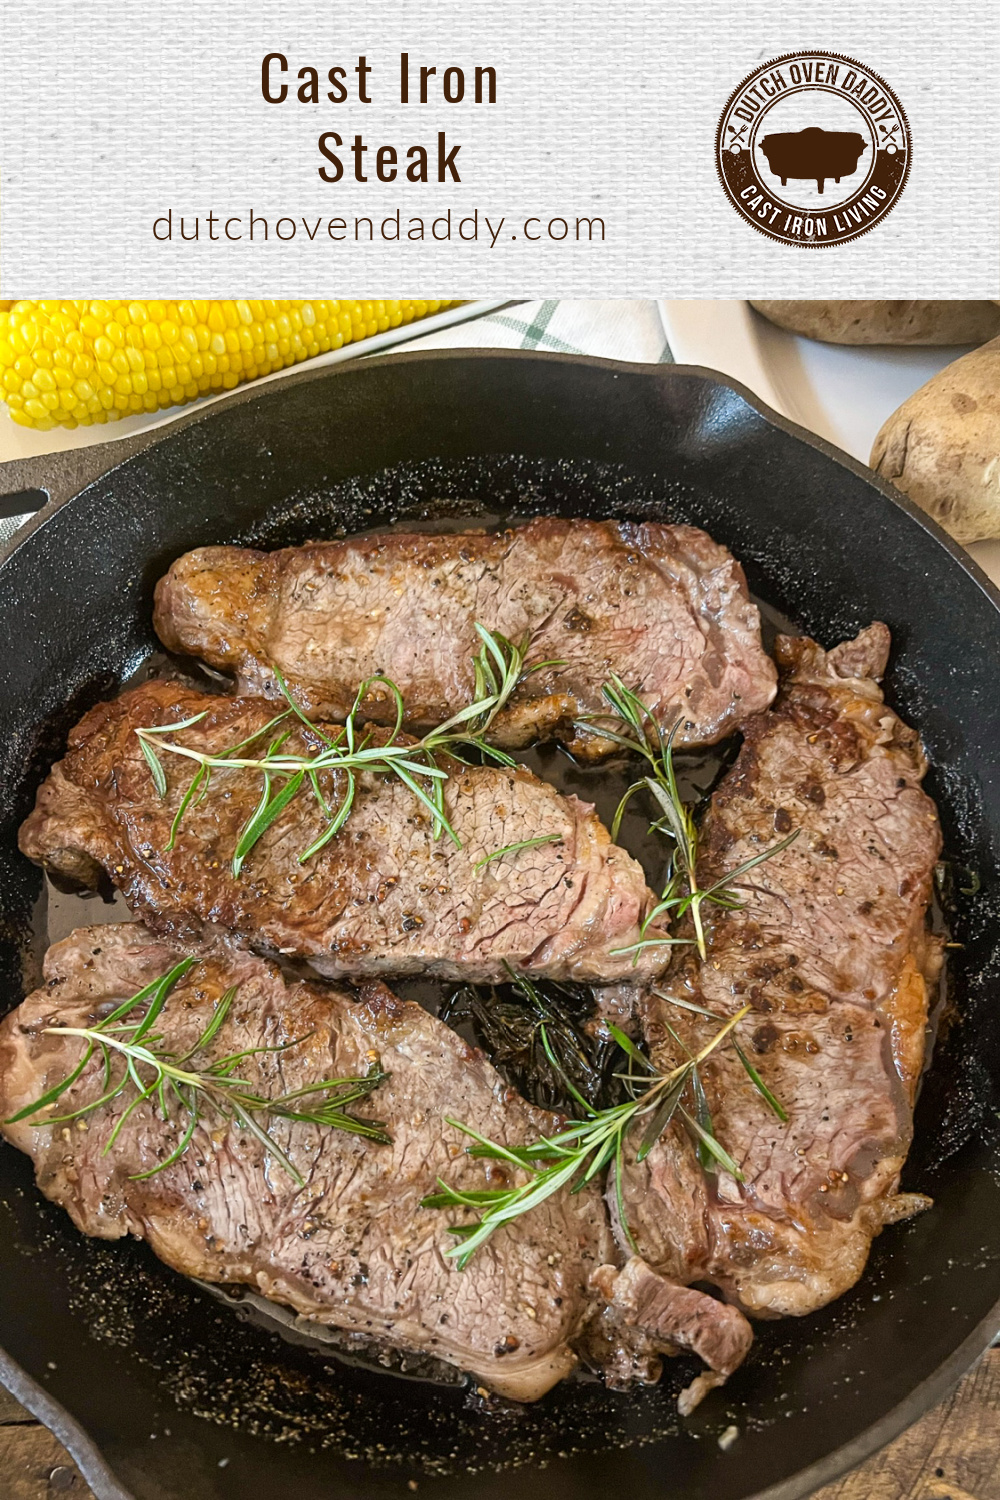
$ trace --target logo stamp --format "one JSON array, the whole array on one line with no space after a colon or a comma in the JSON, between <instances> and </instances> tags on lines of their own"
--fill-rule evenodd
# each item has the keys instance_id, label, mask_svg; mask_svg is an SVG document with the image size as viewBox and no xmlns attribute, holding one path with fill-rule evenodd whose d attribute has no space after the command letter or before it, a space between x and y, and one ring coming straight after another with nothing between
<instances>
[{"instance_id":1,"label":"logo stamp","mask_svg":"<svg viewBox=\"0 0 1000 1500\"><path fill-rule=\"evenodd\" d=\"M771 59L745 78L729 98L721 116L716 139L716 159L721 181L734 207L756 230L779 242L811 249L842 243L865 235L890 212L906 185L912 148L908 121L898 98L879 75L851 58L827 52L799 52Z\"/></svg>"}]
</instances>

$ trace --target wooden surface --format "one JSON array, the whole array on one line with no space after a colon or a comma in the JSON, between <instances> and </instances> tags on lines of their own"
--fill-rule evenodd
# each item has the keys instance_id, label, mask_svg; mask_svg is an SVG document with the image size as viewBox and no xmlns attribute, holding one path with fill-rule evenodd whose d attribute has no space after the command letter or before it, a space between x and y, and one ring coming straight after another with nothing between
<instances>
[{"instance_id":1,"label":"wooden surface","mask_svg":"<svg viewBox=\"0 0 1000 1500\"><path fill-rule=\"evenodd\" d=\"M868 1462L839 1481L819 1491L812 1500L1000 1500L1000 1349L990 1351L959 1387L956 1392ZM94 1500L68 1453L0 1386L0 1500Z\"/></svg>"},{"instance_id":2,"label":"wooden surface","mask_svg":"<svg viewBox=\"0 0 1000 1500\"><path fill-rule=\"evenodd\" d=\"M70 1500L92 1500L92 1492L83 1480L72 1459L47 1429L32 1418L4 1388L0 1385L0 1500Z\"/></svg>"},{"instance_id":3,"label":"wooden surface","mask_svg":"<svg viewBox=\"0 0 1000 1500\"><path fill-rule=\"evenodd\" d=\"M812 1500L1000 1500L1000 1349L990 1350L950 1397L928 1413L893 1443L844 1478L816 1493Z\"/></svg>"}]
</instances>

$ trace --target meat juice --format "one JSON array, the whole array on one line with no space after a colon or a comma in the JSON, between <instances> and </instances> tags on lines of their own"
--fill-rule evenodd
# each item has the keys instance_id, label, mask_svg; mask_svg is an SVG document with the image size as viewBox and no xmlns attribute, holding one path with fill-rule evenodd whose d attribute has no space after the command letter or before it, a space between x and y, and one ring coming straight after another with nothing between
<instances>
[{"instance_id":1,"label":"meat juice","mask_svg":"<svg viewBox=\"0 0 1000 1500\"><path fill-rule=\"evenodd\" d=\"M196 1283L240 1318L260 1325L324 1358L331 1356L399 1377L455 1385L464 1381L461 1372L427 1355L414 1355L390 1349L362 1335L314 1325L286 1309L245 1290ZM520 763L563 793L593 804L601 820L609 827L623 795L638 775L637 761L624 756L589 765L577 763L554 743L533 746L517 752ZM66 937L76 927L130 920L130 914L122 895L109 888L100 893L61 892L47 876L36 911L34 955L37 972L26 977L36 984L45 947ZM680 792L685 801L704 803L737 755L741 738L735 734L720 744L702 750L677 752L675 759ZM662 888L670 850L661 836L649 833L649 811L638 796L627 805L616 840L643 865L648 883L655 890ZM230 687L227 678L194 662L156 650L122 686L123 689L153 678L178 680L203 692L225 694ZM455 982L413 978L394 982L397 993L437 1015L456 989ZM794 625L758 598L753 598L761 614L764 646L769 649L777 634L801 634ZM454 531L468 526L468 517L422 523L410 521L376 530ZM935 1030L945 1006L942 997L932 1010L932 1026ZM456 1028L471 1042L479 1042L467 1022ZM932 918L936 931L944 927L943 913L936 905ZM279 963L317 982L304 965ZM499 524L500 517L476 517L481 525ZM933 1048L933 1029L927 1051L928 1064ZM573 1378L594 1379L584 1372Z\"/></svg>"}]
</instances>

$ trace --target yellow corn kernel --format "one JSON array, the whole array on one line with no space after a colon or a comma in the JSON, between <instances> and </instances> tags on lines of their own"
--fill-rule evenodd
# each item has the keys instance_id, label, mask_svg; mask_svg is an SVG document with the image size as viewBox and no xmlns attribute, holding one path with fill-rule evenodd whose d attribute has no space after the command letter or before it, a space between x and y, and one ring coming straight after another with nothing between
<instances>
[{"instance_id":1,"label":"yellow corn kernel","mask_svg":"<svg viewBox=\"0 0 1000 1500\"><path fill-rule=\"evenodd\" d=\"M224 390L423 317L453 304L426 300L263 299L151 301L121 300L0 302L0 397L15 422L42 430L91 425L191 401L209 393Z\"/></svg>"}]
</instances>

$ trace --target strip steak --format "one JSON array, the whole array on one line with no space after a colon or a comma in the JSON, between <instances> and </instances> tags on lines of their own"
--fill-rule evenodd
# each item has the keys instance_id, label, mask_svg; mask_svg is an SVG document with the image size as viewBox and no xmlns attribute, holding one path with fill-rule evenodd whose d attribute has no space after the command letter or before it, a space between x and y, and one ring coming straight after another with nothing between
<instances>
[{"instance_id":1,"label":"strip steak","mask_svg":"<svg viewBox=\"0 0 1000 1500\"><path fill-rule=\"evenodd\" d=\"M421 974L481 982L507 979L506 963L542 976L596 983L661 971L665 949L645 949L636 970L627 951L654 899L638 863L614 844L590 805L561 794L526 771L452 765L445 805L463 846L434 835L430 815L398 779L364 774L347 824L331 842L304 863L298 859L327 825L306 785L253 849L238 879L230 868L237 839L261 798L261 772L252 769L214 770L207 795L188 809L172 850L167 851L172 821L195 767L189 760L163 753L169 794L160 798L134 729L177 721L207 709L208 717L176 737L187 746L218 755L270 721L273 708L261 699L232 699L201 694L172 683L154 680L92 709L70 735L68 752L39 790L36 808L20 829L21 850L65 880L94 887L102 869L124 893L132 910L161 929L199 935L206 924L231 929L268 951L305 958L326 977ZM559 841L502 856L478 870L477 862L510 844L550 834ZM312 753L321 746L309 730L298 727L283 753ZM323 775L326 800L335 807L343 794L342 772Z\"/></svg>"},{"instance_id":2,"label":"strip steak","mask_svg":"<svg viewBox=\"0 0 1000 1500\"><path fill-rule=\"evenodd\" d=\"M346 717L359 683L380 672L392 678L403 692L411 723L441 722L472 700L476 621L517 641L532 634L530 661L559 663L528 678L495 728L496 742L515 748L538 738L559 737L581 758L606 755L610 742L573 726L576 719L604 710L600 689L613 672L641 691L667 729L681 719L678 744L713 744L770 703L775 691L775 668L761 646L759 613L749 599L743 570L728 551L694 527L546 518L512 530L439 535L396 532L267 552L231 547L204 547L180 557L157 586L154 624L165 645L235 675L240 693L277 697L276 666L309 713L335 721ZM388 705L370 696L363 711L374 722L387 722Z\"/></svg>"},{"instance_id":3,"label":"strip steak","mask_svg":"<svg viewBox=\"0 0 1000 1500\"><path fill-rule=\"evenodd\" d=\"M358 996L308 983L285 983L275 966L226 941L218 941L198 951L200 961L173 990L155 1026L174 1053L184 1053L207 1024L222 993L234 983L240 986L229 1017L201 1060L307 1037L296 1047L243 1060L236 1072L266 1095L288 1092L327 1077L362 1076L376 1052L389 1076L354 1112L386 1123L391 1147L338 1130L271 1118L265 1125L307 1184L301 1191L255 1137L208 1111L183 1157L147 1181L130 1180L169 1156L187 1122L178 1112L168 1127L148 1104L133 1112L109 1155L102 1155L109 1133L134 1092L89 1117L87 1131L25 1123L3 1126L6 1137L34 1158L40 1188L87 1234L110 1239L137 1234L176 1270L211 1282L243 1283L317 1321L370 1334L400 1348L428 1353L472 1372L494 1389L523 1400L538 1397L576 1363L570 1344L589 1310L588 1274L612 1252L598 1192L554 1197L528 1220L495 1236L463 1273L446 1256L454 1216L419 1208L440 1176L467 1187L482 1187L483 1168L463 1154L464 1138L443 1120L448 1113L511 1145L551 1127L553 1118L512 1094L483 1056L422 1009L395 997L377 981L363 986ZM48 951L44 984L0 1025L0 1109L5 1120L70 1072L82 1053L79 1039L43 1035L44 1025L89 1025L177 963L185 949L134 924L82 929ZM99 1096L104 1074L97 1058L55 1111L61 1114Z\"/></svg>"},{"instance_id":4,"label":"strip steak","mask_svg":"<svg viewBox=\"0 0 1000 1500\"><path fill-rule=\"evenodd\" d=\"M503 1163L474 1161L464 1150L468 1139L444 1120L449 1114L505 1145L518 1145L559 1128L557 1117L529 1105L506 1086L484 1056L417 1005L401 1000L375 981L356 992L284 980L277 967L224 938L191 949L135 924L79 929L45 956L44 983L0 1024L0 1118L8 1120L72 1071L81 1056L82 1039L46 1034L46 1026L92 1026L191 951L199 961L174 987L155 1024L160 1049L182 1056L198 1041L226 989L238 985L232 1009L211 1042L186 1065L194 1068L250 1048L286 1046L242 1059L236 1074L266 1098L326 1079L364 1075L376 1054L388 1077L354 1113L383 1123L393 1143L381 1145L334 1128L273 1118L261 1121L306 1184L300 1189L259 1139L207 1108L185 1153L149 1178L134 1180L170 1157L188 1123L178 1109L167 1123L149 1103L128 1115L108 1155L103 1151L134 1090L86 1116L86 1124L6 1123L3 1135L33 1158L40 1190L67 1210L82 1233L113 1240L133 1233L176 1270L204 1281L245 1285L311 1319L454 1364L494 1390L520 1400L535 1400L574 1367L577 1348L615 1379L659 1377L658 1350L691 1349L726 1373L749 1341L732 1322L741 1315L698 1293L676 1291L685 1304L674 1308L662 1279L634 1260L617 1276L613 1243L598 1187L556 1194L495 1234L462 1272L445 1252L456 1242L448 1227L468 1215L419 1207L441 1178L464 1190L504 1186L511 1170ZM54 1108L62 1116L98 1098L105 1084L98 1056Z\"/></svg>"},{"instance_id":5,"label":"strip steak","mask_svg":"<svg viewBox=\"0 0 1000 1500\"><path fill-rule=\"evenodd\" d=\"M799 1315L818 1309L853 1285L864 1268L872 1239L882 1227L927 1206L927 1198L899 1191L899 1176L911 1141L913 1101L924 1055L928 1003L940 969L941 943L926 929L933 873L942 846L936 808L920 787L926 764L918 736L885 705L878 687L889 649L888 629L878 623L828 654L806 639L780 639L781 688L774 710L750 722L740 756L713 797L702 833L699 876L704 887L794 828L800 831L792 845L751 871L741 884L744 910L711 912L707 963L687 951L664 985L641 1000L641 1022L653 1056L664 1071L681 1060L669 1025L693 1052L719 1029L673 1001L702 1005L723 1019L748 1002L753 1010L736 1031L749 1058L790 1117L782 1124L752 1086L732 1048L715 1052L701 1070L716 1135L746 1175L742 1184L725 1171L706 1176L680 1123L672 1125L641 1166L632 1160L623 1181L627 1222L639 1251L653 1268L679 1282L713 1281L738 1307L755 1316Z\"/></svg>"}]
</instances>

